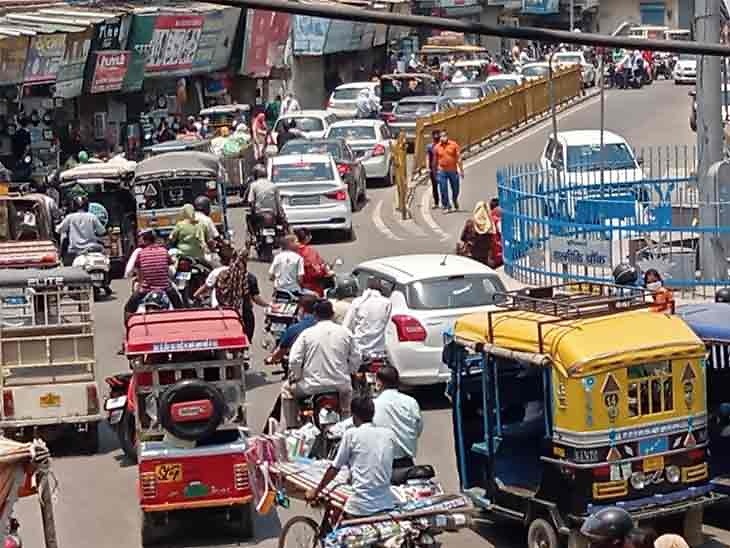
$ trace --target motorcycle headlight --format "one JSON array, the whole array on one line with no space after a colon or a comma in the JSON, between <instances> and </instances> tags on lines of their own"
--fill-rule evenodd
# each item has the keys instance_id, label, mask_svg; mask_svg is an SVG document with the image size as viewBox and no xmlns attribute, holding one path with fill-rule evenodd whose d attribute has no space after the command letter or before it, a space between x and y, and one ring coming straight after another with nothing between
<instances>
[{"instance_id":1,"label":"motorcycle headlight","mask_svg":"<svg viewBox=\"0 0 730 548\"><path fill-rule=\"evenodd\" d=\"M630 482L633 488L637 490L643 489L646 485L646 475L642 472L634 472L630 478Z\"/></svg>"},{"instance_id":2,"label":"motorcycle headlight","mask_svg":"<svg viewBox=\"0 0 730 548\"><path fill-rule=\"evenodd\" d=\"M675 483L679 482L680 478L680 467L673 465L666 467L666 476L667 480L671 483Z\"/></svg>"}]
</instances>

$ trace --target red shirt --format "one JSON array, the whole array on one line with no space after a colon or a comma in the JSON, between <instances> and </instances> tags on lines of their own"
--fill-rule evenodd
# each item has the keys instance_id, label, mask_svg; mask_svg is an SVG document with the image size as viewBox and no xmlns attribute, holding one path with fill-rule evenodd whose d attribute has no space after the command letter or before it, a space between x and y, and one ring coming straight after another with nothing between
<instances>
[{"instance_id":1,"label":"red shirt","mask_svg":"<svg viewBox=\"0 0 730 548\"><path fill-rule=\"evenodd\" d=\"M136 262L136 267L140 270L141 278L140 288L144 291L164 291L170 286L169 271L169 258L167 250L164 246L158 244L154 244L141 249Z\"/></svg>"},{"instance_id":2,"label":"red shirt","mask_svg":"<svg viewBox=\"0 0 730 548\"><path fill-rule=\"evenodd\" d=\"M304 273L302 287L311 291L316 292L321 298L324 294L320 283L321 279L325 276L327 269L324 261L318 252L311 245L299 245L298 254L304 259Z\"/></svg>"}]
</instances>

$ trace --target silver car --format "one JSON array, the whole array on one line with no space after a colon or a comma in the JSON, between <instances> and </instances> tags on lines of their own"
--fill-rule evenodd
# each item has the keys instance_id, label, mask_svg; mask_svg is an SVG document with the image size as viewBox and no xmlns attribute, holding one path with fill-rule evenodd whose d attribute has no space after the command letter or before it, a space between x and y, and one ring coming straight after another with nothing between
<instances>
[{"instance_id":1,"label":"silver car","mask_svg":"<svg viewBox=\"0 0 730 548\"><path fill-rule=\"evenodd\" d=\"M456 105L450 98L439 96L422 96L420 97L410 97L402 99L394 108L387 121L394 135L397 136L402 130L405 134L406 140L410 144L416 141L416 122L418 118L426 117L436 113L445 111L456 107Z\"/></svg>"},{"instance_id":2,"label":"silver car","mask_svg":"<svg viewBox=\"0 0 730 548\"><path fill-rule=\"evenodd\" d=\"M484 82L467 82L465 83L447 83L442 90L441 96L450 99L455 105L465 105L477 103L486 97L490 94L495 92L494 88Z\"/></svg>"}]
</instances>

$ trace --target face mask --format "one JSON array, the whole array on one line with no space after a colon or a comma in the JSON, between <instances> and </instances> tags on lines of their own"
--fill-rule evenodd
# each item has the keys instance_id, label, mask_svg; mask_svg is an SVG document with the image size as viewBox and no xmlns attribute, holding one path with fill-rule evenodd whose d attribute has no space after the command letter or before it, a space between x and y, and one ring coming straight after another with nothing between
<instances>
[{"instance_id":1,"label":"face mask","mask_svg":"<svg viewBox=\"0 0 730 548\"><path fill-rule=\"evenodd\" d=\"M646 284L646 289L651 291L655 291L659 290L662 286L662 282L660 281L654 281L656 282L651 282Z\"/></svg>"}]
</instances>

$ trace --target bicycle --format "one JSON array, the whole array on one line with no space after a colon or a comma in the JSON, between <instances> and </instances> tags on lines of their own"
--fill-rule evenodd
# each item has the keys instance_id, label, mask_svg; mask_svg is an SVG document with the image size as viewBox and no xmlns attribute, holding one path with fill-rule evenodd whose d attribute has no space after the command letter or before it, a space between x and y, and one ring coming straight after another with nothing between
<instances>
[{"instance_id":1,"label":"bicycle","mask_svg":"<svg viewBox=\"0 0 730 548\"><path fill-rule=\"evenodd\" d=\"M316 507L320 504L322 504L324 511L320 524L310 517L301 515L295 516L287 521L282 530L279 536L278 548L314 548L323 546L324 540L329 533L333 531L340 521L342 516L342 510L336 507L329 501L323 498L321 498L311 504L312 507ZM306 537L306 542L301 542L301 538L296 532L301 529Z\"/></svg>"}]
</instances>

